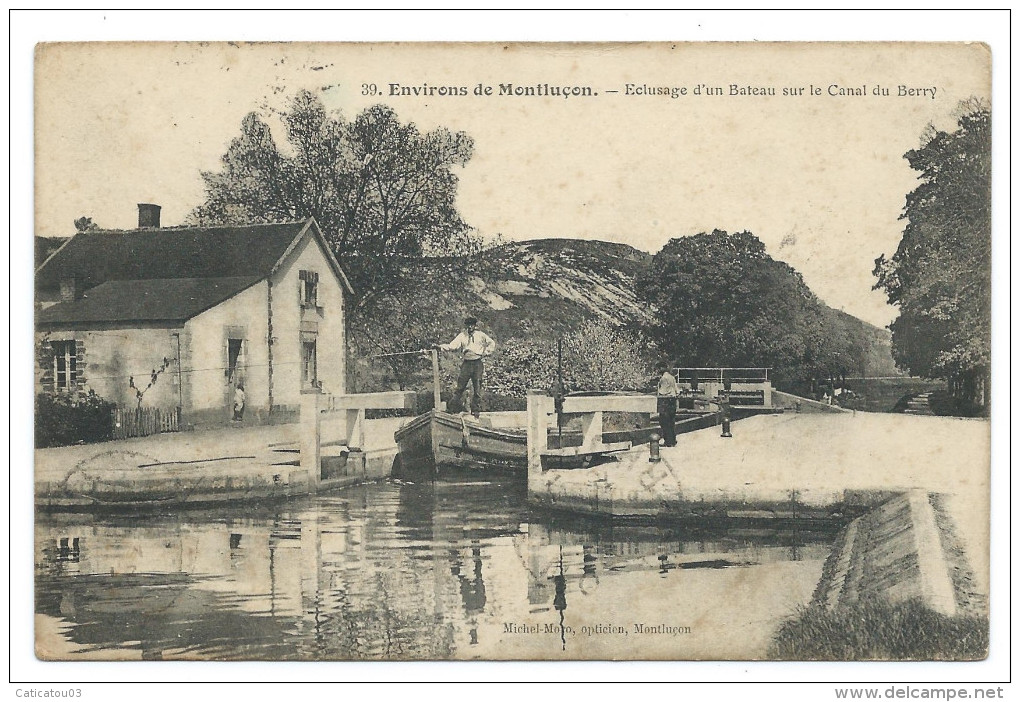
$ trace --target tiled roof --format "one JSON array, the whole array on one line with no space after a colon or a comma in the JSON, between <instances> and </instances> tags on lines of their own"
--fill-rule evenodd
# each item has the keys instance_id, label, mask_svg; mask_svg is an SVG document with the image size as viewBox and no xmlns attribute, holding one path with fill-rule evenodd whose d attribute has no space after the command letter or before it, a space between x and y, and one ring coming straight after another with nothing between
<instances>
[{"instance_id":1,"label":"tiled roof","mask_svg":"<svg viewBox=\"0 0 1020 702\"><path fill-rule=\"evenodd\" d=\"M236 226L171 228L118 231L101 230L79 233L37 270L36 283L40 289L57 289L62 279L74 278L81 289L88 290L109 281L263 277L267 276L305 226L309 224L307 220L293 223Z\"/></svg>"},{"instance_id":2,"label":"tiled roof","mask_svg":"<svg viewBox=\"0 0 1020 702\"><path fill-rule=\"evenodd\" d=\"M41 311L35 320L40 329L62 326L86 325L100 323L148 322L182 322L224 301L261 280L263 276L239 276L218 278L184 278L141 280L110 280L86 291L83 298L58 303Z\"/></svg>"}]
</instances>

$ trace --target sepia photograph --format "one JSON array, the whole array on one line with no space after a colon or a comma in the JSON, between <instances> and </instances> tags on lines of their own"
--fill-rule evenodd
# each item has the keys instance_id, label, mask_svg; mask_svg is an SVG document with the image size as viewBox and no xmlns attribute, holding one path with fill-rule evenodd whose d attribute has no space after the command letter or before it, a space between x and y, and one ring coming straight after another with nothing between
<instances>
[{"instance_id":1,"label":"sepia photograph","mask_svg":"<svg viewBox=\"0 0 1020 702\"><path fill-rule=\"evenodd\" d=\"M32 544L32 622L23 642L41 662L212 661L308 662L513 661L979 662L991 655L992 385L992 48L982 41L842 42L577 41L511 42L128 41L39 41L33 55Z\"/></svg>"}]
</instances>

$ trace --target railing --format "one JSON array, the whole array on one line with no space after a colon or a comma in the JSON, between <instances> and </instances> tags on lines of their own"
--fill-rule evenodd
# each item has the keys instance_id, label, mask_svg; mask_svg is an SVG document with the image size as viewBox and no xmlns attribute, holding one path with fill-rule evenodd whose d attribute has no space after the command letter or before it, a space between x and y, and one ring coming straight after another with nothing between
<instances>
[{"instance_id":1,"label":"railing","mask_svg":"<svg viewBox=\"0 0 1020 702\"><path fill-rule=\"evenodd\" d=\"M674 368L674 374L678 381L692 383L695 379L699 382L722 383L726 381L733 383L762 383L769 382L769 372L772 368L730 368L720 367L704 368Z\"/></svg>"},{"instance_id":2,"label":"railing","mask_svg":"<svg viewBox=\"0 0 1020 702\"><path fill-rule=\"evenodd\" d=\"M542 474L544 460L559 458L576 458L627 450L632 447L632 441L604 442L603 422L604 412L618 412L648 414L654 413L658 407L655 395L618 395L568 396L563 398L562 413L581 415L581 431L582 437L580 446L549 448L550 429L556 420L556 402L553 397L537 392L528 392L528 467L529 483L534 476Z\"/></svg>"},{"instance_id":3,"label":"railing","mask_svg":"<svg viewBox=\"0 0 1020 702\"><path fill-rule=\"evenodd\" d=\"M353 451L363 454L367 447L365 433L366 409L413 409L416 405L414 392L400 391L339 395L329 395L314 391L302 393L301 402L301 435L300 444L301 466L310 471L318 485L321 480L334 477L333 472L323 461L323 449L343 447L345 454Z\"/></svg>"},{"instance_id":4,"label":"railing","mask_svg":"<svg viewBox=\"0 0 1020 702\"><path fill-rule=\"evenodd\" d=\"M113 439L120 439L146 436L154 434L176 432L180 431L181 423L181 407L176 407L168 409L152 408L126 408L118 407L112 410L113 430Z\"/></svg>"}]
</instances>

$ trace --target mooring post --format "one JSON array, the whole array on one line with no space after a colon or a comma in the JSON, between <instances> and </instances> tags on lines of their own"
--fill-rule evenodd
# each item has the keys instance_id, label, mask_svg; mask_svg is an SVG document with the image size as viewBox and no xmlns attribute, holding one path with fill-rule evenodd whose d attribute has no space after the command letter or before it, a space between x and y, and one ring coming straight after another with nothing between
<instances>
[{"instance_id":1,"label":"mooring post","mask_svg":"<svg viewBox=\"0 0 1020 702\"><path fill-rule=\"evenodd\" d=\"M348 450L353 450L364 451L365 447L365 422L366 412L365 408L350 408L346 410L345 425L345 436L347 443Z\"/></svg>"},{"instance_id":2,"label":"mooring post","mask_svg":"<svg viewBox=\"0 0 1020 702\"><path fill-rule=\"evenodd\" d=\"M446 408L441 399L441 386L440 377L439 352L437 348L433 348L430 352L431 356L433 377L433 405L436 410L445 410Z\"/></svg>"},{"instance_id":3,"label":"mooring post","mask_svg":"<svg viewBox=\"0 0 1020 702\"><path fill-rule=\"evenodd\" d=\"M540 390L529 390L527 398L527 413L528 417L527 430L528 472L528 492L529 496L538 485L542 474L542 453L547 449L549 416L554 410L554 398L547 396Z\"/></svg>"},{"instance_id":4,"label":"mooring post","mask_svg":"<svg viewBox=\"0 0 1020 702\"><path fill-rule=\"evenodd\" d=\"M321 438L320 429L322 393L316 387L302 392L301 398L300 421L300 465L309 475L313 491L317 492L321 481Z\"/></svg>"},{"instance_id":5,"label":"mooring post","mask_svg":"<svg viewBox=\"0 0 1020 702\"><path fill-rule=\"evenodd\" d=\"M581 418L582 428L582 447L589 448L603 444L603 411L595 411L583 414Z\"/></svg>"}]
</instances>

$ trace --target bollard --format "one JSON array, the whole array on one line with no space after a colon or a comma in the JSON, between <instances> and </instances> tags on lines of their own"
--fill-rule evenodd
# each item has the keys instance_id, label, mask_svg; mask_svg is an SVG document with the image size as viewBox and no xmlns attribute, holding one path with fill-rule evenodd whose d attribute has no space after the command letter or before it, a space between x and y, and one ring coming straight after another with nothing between
<instances>
[{"instance_id":1,"label":"bollard","mask_svg":"<svg viewBox=\"0 0 1020 702\"><path fill-rule=\"evenodd\" d=\"M721 438L731 438L732 436L730 429L731 419L731 409L728 397L724 396L720 404L720 409L722 428Z\"/></svg>"},{"instance_id":2,"label":"bollard","mask_svg":"<svg viewBox=\"0 0 1020 702\"><path fill-rule=\"evenodd\" d=\"M649 462L660 462L659 440L660 438L657 434L653 433L650 437L649 448L650 453L649 458Z\"/></svg>"},{"instance_id":3,"label":"bollard","mask_svg":"<svg viewBox=\"0 0 1020 702\"><path fill-rule=\"evenodd\" d=\"M733 438L730 429L731 421L728 413L723 415L722 422L722 429L721 438Z\"/></svg>"}]
</instances>

